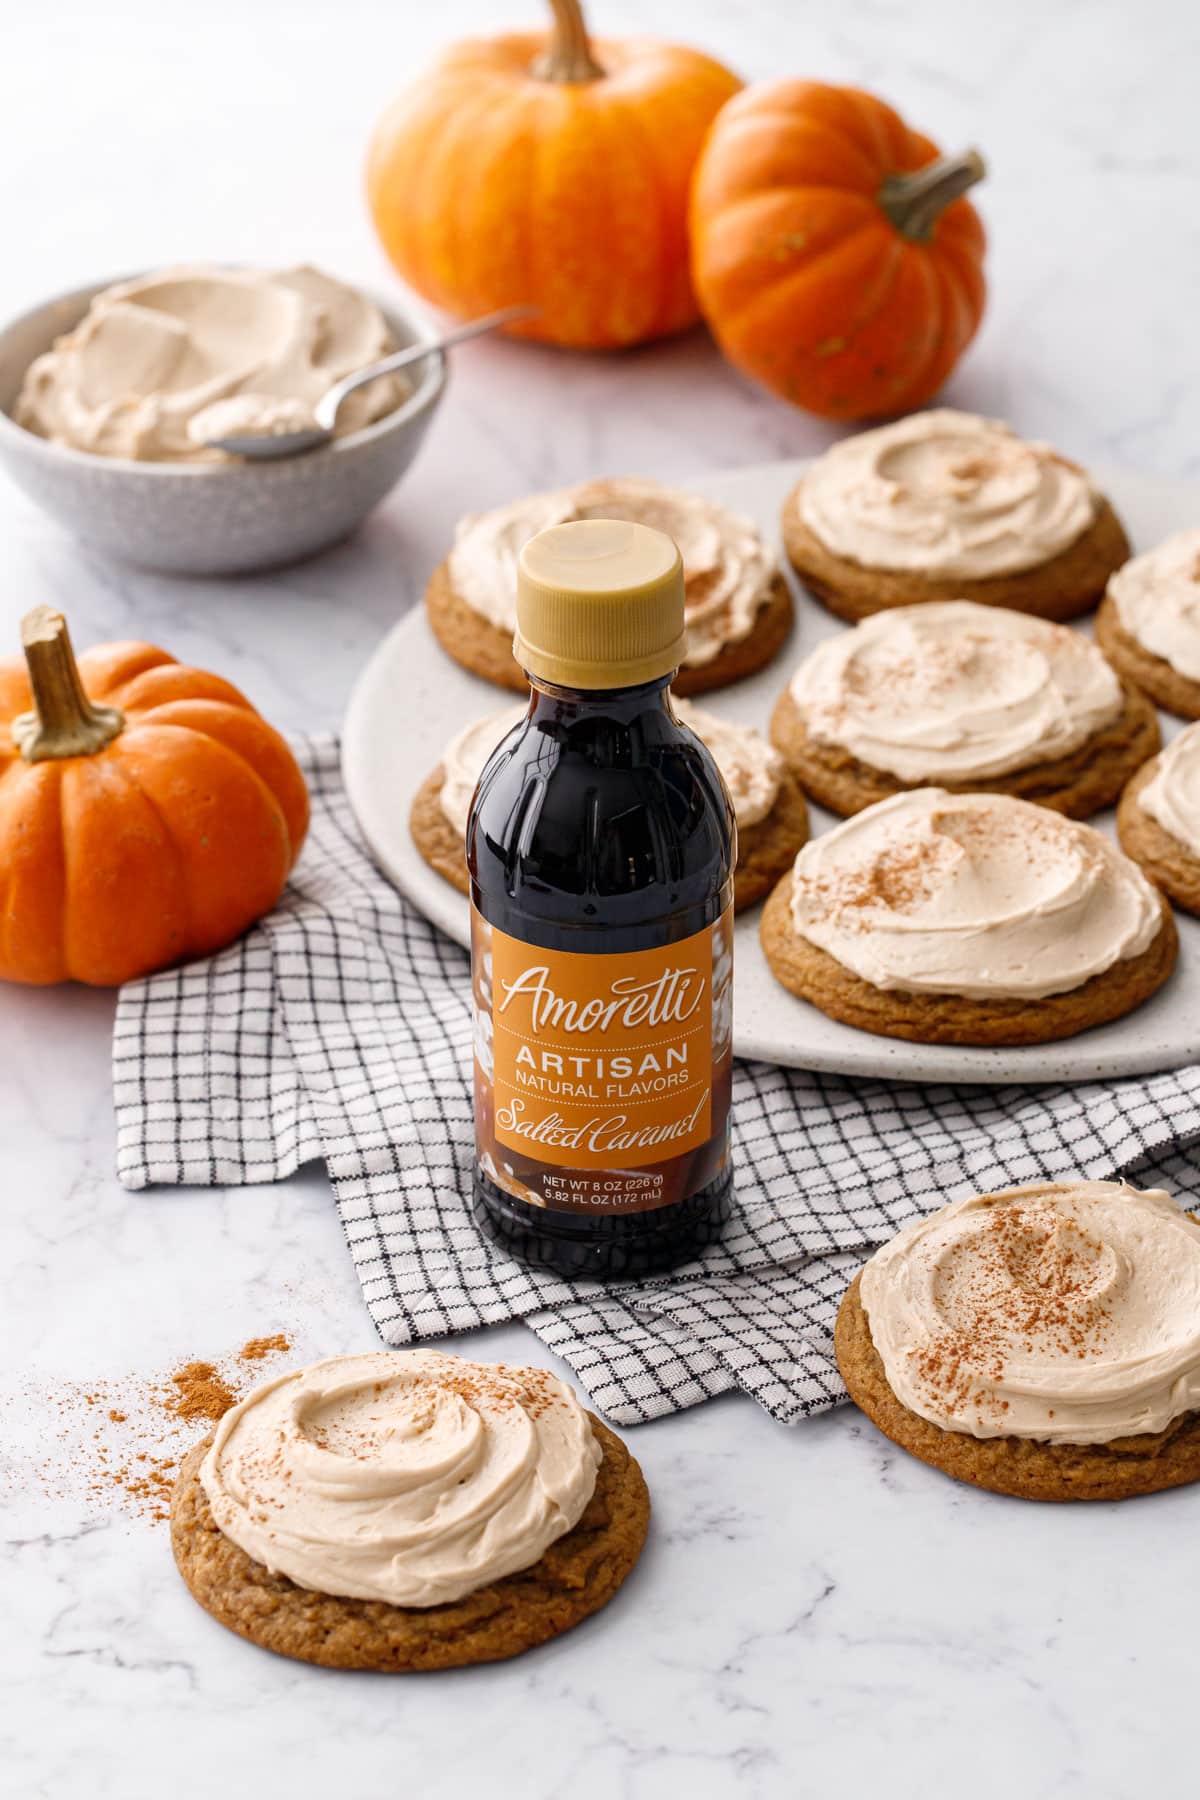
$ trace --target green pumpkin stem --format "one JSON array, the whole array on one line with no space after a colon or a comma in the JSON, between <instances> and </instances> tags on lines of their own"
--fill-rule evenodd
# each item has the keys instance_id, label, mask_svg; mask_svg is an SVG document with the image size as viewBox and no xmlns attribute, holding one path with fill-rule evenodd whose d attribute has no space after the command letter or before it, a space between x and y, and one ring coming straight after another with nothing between
<instances>
[{"instance_id":1,"label":"green pumpkin stem","mask_svg":"<svg viewBox=\"0 0 1200 1800\"><path fill-rule=\"evenodd\" d=\"M11 735L25 760L32 762L96 754L115 738L125 726L125 716L118 708L93 703L84 692L64 616L45 605L38 605L21 622L21 633L35 709L12 720Z\"/></svg>"},{"instance_id":2,"label":"green pumpkin stem","mask_svg":"<svg viewBox=\"0 0 1200 1800\"><path fill-rule=\"evenodd\" d=\"M569 84L585 83L602 77L605 71L593 56L588 31L579 0L550 0L553 17L553 30L548 47L532 66L531 73L538 79Z\"/></svg>"},{"instance_id":3,"label":"green pumpkin stem","mask_svg":"<svg viewBox=\"0 0 1200 1800\"><path fill-rule=\"evenodd\" d=\"M879 204L895 228L910 241L923 244L931 240L940 217L946 208L986 175L986 164L978 151L971 149L956 156L939 157L922 168L911 173L888 175L878 193Z\"/></svg>"}]
</instances>

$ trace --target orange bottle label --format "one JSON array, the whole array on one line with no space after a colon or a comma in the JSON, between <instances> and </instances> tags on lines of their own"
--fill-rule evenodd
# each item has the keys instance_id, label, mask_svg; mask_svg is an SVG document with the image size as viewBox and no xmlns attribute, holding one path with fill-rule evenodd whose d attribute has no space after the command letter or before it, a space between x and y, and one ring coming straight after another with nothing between
<instances>
[{"instance_id":1,"label":"orange bottle label","mask_svg":"<svg viewBox=\"0 0 1200 1800\"><path fill-rule=\"evenodd\" d=\"M473 917L476 1019L476 1117L480 1162L486 1174L534 1204L603 1211L642 1210L686 1198L712 1179L724 1162L730 1073L727 1023L731 961L731 917L671 945L622 954L589 954L546 950L489 927L476 912Z\"/></svg>"}]
</instances>

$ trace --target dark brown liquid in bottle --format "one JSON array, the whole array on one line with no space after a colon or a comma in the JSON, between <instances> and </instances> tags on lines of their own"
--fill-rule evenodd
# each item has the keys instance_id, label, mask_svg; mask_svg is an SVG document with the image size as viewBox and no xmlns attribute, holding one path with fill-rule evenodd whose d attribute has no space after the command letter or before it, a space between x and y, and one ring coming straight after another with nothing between
<instances>
[{"instance_id":1,"label":"dark brown liquid in bottle","mask_svg":"<svg viewBox=\"0 0 1200 1800\"><path fill-rule=\"evenodd\" d=\"M709 751L672 715L666 679L614 692L584 692L534 684L529 715L489 760L475 797L466 839L474 905L488 926L546 950L611 956L667 946L730 919L736 830L724 785ZM729 1211L732 1177L728 1150L731 1056L727 1033L714 1050L712 1113L720 1134L689 1159L662 1163L681 1196L647 1210L593 1215L528 1204L475 1165L475 1218L493 1239L522 1259L576 1278L622 1279L674 1266L716 1240Z\"/></svg>"}]
</instances>

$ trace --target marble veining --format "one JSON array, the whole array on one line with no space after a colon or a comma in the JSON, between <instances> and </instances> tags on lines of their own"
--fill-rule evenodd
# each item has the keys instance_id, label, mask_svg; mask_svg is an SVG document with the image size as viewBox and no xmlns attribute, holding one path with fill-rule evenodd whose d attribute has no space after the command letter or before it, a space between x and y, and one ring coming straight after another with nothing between
<instances>
[{"instance_id":1,"label":"marble veining","mask_svg":"<svg viewBox=\"0 0 1200 1800\"><path fill-rule=\"evenodd\" d=\"M67 1383L152 1373L284 1328L304 1359L374 1344L323 1176L312 1168L279 1187L126 1195L114 1177L106 994L0 991L6 1053L0 1104L6 1195L0 1222L0 1537L5 1573L0 1652L0 1793L24 1800L206 1800L219 1791L307 1800L403 1790L430 1800L482 1794L637 1800L674 1796L1049 1795L1101 1800L1194 1792L1191 1658L1197 1566L1194 1492L1087 1509L1037 1509L959 1489L895 1451L850 1409L783 1431L745 1400L723 1399L635 1433L656 1506L643 1564L611 1609L557 1645L505 1667L397 1682L311 1671L242 1645L199 1612L175 1576L164 1531L72 1493L47 1498L34 1474L49 1445L38 1398ZM1200 240L1190 229L1200 167L1193 117L1200 16L1182 4L1024 0L976 11L942 0L799 9L790 0L592 1L605 26L698 40L751 76L799 71L877 88L949 148L977 141L993 170L979 197L992 240L990 314L946 398L1050 439L1080 459L1181 476L1200 473L1200 355L1194 327ZM389 93L447 37L497 25L485 0L422 8L341 0L341 41L375 48L330 82L330 14L310 0L235 5L90 7L71 1L6 17L3 138L9 174L0 312L6 317L58 288L175 258L310 258L386 294L391 286L359 197L365 130ZM698 334L621 358L575 357L490 342L463 348L425 451L399 490L354 540L317 562L263 579L214 584L130 573L73 544L7 485L0 488L3 635L39 600L67 610L77 643L136 634L228 675L284 727L335 727L360 666L443 552L456 515L532 488L614 471L668 477L817 451L833 432L748 389ZM523 1328L505 1327L467 1340L470 1353L552 1360Z\"/></svg>"}]
</instances>

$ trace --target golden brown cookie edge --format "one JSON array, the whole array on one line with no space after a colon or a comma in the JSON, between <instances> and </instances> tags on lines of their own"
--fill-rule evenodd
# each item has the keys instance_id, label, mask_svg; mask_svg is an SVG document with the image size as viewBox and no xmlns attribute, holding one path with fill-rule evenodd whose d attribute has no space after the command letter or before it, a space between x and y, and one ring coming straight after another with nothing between
<instances>
[{"instance_id":1,"label":"golden brown cookie edge","mask_svg":"<svg viewBox=\"0 0 1200 1800\"><path fill-rule=\"evenodd\" d=\"M1096 517L1075 542L1043 564L1014 574L977 579L926 576L918 571L875 570L829 551L804 523L798 507L803 477L784 501L781 524L786 556L802 583L835 615L854 624L879 611L906 605L957 599L1001 606L1061 623L1088 613L1100 600L1110 576L1130 555L1129 541L1111 503L1102 495Z\"/></svg>"},{"instance_id":2,"label":"golden brown cookie edge","mask_svg":"<svg viewBox=\"0 0 1200 1800\"><path fill-rule=\"evenodd\" d=\"M410 835L423 858L437 873L465 895L470 894L470 883L465 854L465 847L442 810L439 797L444 784L444 772L440 764L420 785L410 808L409 823Z\"/></svg>"},{"instance_id":3,"label":"golden brown cookie edge","mask_svg":"<svg viewBox=\"0 0 1200 1800\"><path fill-rule=\"evenodd\" d=\"M1200 719L1200 683L1177 671L1167 660L1148 650L1121 624L1118 610L1111 594L1106 594L1097 613L1095 630L1096 640L1112 664L1122 676L1164 709L1186 719Z\"/></svg>"},{"instance_id":4,"label":"golden brown cookie edge","mask_svg":"<svg viewBox=\"0 0 1200 1800\"><path fill-rule=\"evenodd\" d=\"M1161 732L1153 705L1137 687L1122 681L1123 705L1120 715L1068 756L1030 765L997 777L960 782L930 778L909 784L885 770L875 768L835 745L822 743L810 737L788 685L779 696L771 717L768 734L813 799L845 818L897 793L935 785L953 792L987 792L1007 794L1081 820L1114 803L1130 777L1161 747Z\"/></svg>"},{"instance_id":5,"label":"golden brown cookie edge","mask_svg":"<svg viewBox=\"0 0 1200 1800\"><path fill-rule=\"evenodd\" d=\"M510 1658L562 1634L605 1606L632 1571L644 1545L650 1517L649 1496L641 1469L620 1438L590 1412L589 1419L603 1451L595 1493L578 1525L549 1548L539 1563L445 1606L415 1610L315 1593L267 1570L219 1532L198 1475L212 1435L188 1453L181 1464L171 1502L171 1539L177 1567L194 1600L217 1622L261 1648L322 1667L400 1673L461 1667Z\"/></svg>"},{"instance_id":6,"label":"golden brown cookie edge","mask_svg":"<svg viewBox=\"0 0 1200 1800\"><path fill-rule=\"evenodd\" d=\"M1028 1000L978 1000L963 996L916 994L876 988L794 931L790 918L791 872L783 877L767 900L760 922L760 940L772 975L788 990L838 1022L878 1035L914 1042L979 1047L1024 1047L1061 1040L1130 1013L1161 987L1175 968L1179 936L1168 901L1160 894L1162 924L1154 940L1140 956L1120 962L1067 992Z\"/></svg>"},{"instance_id":7,"label":"golden brown cookie edge","mask_svg":"<svg viewBox=\"0 0 1200 1800\"><path fill-rule=\"evenodd\" d=\"M1119 1447L1050 1445L1013 1437L982 1439L941 1428L907 1408L893 1391L874 1343L862 1299L860 1271L843 1297L835 1323L834 1342L838 1366L852 1400L888 1439L919 1460L959 1481L1010 1497L1048 1502L1126 1499L1159 1492L1200 1479L1200 1413L1193 1412L1163 1433L1147 1434L1141 1449L1137 1437L1119 1440Z\"/></svg>"},{"instance_id":8,"label":"golden brown cookie edge","mask_svg":"<svg viewBox=\"0 0 1200 1800\"><path fill-rule=\"evenodd\" d=\"M790 869L798 852L808 840L810 824L806 797L794 773L789 768L783 772L778 795L770 813L762 820L738 832L738 855L734 876L734 912L740 913L757 904L774 886L781 874Z\"/></svg>"},{"instance_id":9,"label":"golden brown cookie edge","mask_svg":"<svg viewBox=\"0 0 1200 1800\"><path fill-rule=\"evenodd\" d=\"M1163 828L1140 804L1141 792L1154 776L1161 760L1156 756L1137 772L1124 791L1117 812L1117 832L1122 848L1175 903L1191 913L1200 914L1200 861L1188 847Z\"/></svg>"},{"instance_id":10,"label":"golden brown cookie edge","mask_svg":"<svg viewBox=\"0 0 1200 1800\"><path fill-rule=\"evenodd\" d=\"M759 609L750 632L743 638L725 645L715 658L703 664L681 666L672 685L672 692L685 698L727 687L758 672L776 657L790 636L794 621L794 602L785 576L778 572L772 581L768 601Z\"/></svg>"}]
</instances>

